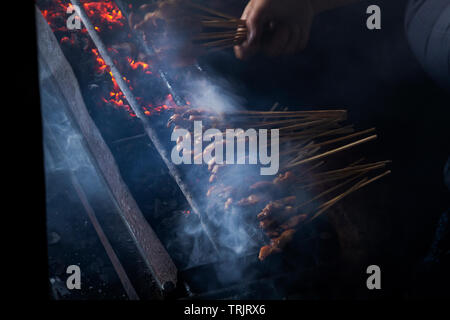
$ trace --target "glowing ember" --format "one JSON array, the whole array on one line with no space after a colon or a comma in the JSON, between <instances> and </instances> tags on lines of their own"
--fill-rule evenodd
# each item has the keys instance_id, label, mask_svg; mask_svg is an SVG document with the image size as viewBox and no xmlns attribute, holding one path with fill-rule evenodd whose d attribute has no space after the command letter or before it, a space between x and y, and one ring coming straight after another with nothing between
<instances>
[{"instance_id":1,"label":"glowing ember","mask_svg":"<svg viewBox=\"0 0 450 320\"><path fill-rule=\"evenodd\" d=\"M132 59L129 57L127 57L127 59L132 69L135 70L139 68L140 66L142 69L143 70L147 70L147 71L146 72L147 74L151 74L151 71L148 70L149 66L150 65L144 62L138 61L137 62Z\"/></svg>"},{"instance_id":2,"label":"glowing ember","mask_svg":"<svg viewBox=\"0 0 450 320\"><path fill-rule=\"evenodd\" d=\"M87 30L84 28L78 32L74 32L67 29L66 24L69 9L73 6L67 1L59 0L55 0L52 7L41 11L44 17L48 22L54 32L64 32L58 34L61 44L66 43L75 46L84 45L83 50L87 50L91 52L96 63L95 70L98 74L108 73L112 83L112 87L109 93L105 96L100 98L104 103L119 108L125 109L132 117L136 117L136 115L128 104L124 95L118 85L115 78L96 48L92 48L93 46L92 42L87 35ZM94 25L97 32L101 33L105 30L112 30L113 26L122 27L127 28L125 17L113 1L106 0L104 1L82 1L84 9ZM131 77L131 79L123 78L123 79L133 91L132 80L138 80L138 77L152 75L151 67L149 63L145 61L138 61L128 56L125 60L118 50L114 48L107 48L113 57L115 62L123 73ZM156 105L147 101L142 97L137 96L136 99L142 107L144 114L148 116L173 108L177 106L170 94L168 94L163 102L161 101ZM132 36L128 32L128 37Z\"/></svg>"},{"instance_id":3,"label":"glowing ember","mask_svg":"<svg viewBox=\"0 0 450 320\"><path fill-rule=\"evenodd\" d=\"M103 1L99 2L89 2L82 4L87 14L91 17L100 18L100 22L104 23L115 24L119 26L124 26L124 17L122 13L115 4L109 1ZM111 25L107 27L112 28Z\"/></svg>"}]
</instances>

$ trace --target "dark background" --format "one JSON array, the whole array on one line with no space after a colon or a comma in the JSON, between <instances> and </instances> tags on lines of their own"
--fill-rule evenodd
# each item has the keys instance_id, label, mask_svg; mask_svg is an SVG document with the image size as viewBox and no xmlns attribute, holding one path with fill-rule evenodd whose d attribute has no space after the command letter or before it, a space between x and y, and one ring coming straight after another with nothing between
<instances>
[{"instance_id":1,"label":"dark background","mask_svg":"<svg viewBox=\"0 0 450 320\"><path fill-rule=\"evenodd\" d=\"M449 194L444 182L444 166L450 154L449 93L434 83L422 68L409 48L404 29L404 17L407 1L363 1L357 4L324 13L314 21L309 44L305 51L292 57L270 58L260 56L244 62L235 60L231 52L206 58L204 62L232 83L240 85L239 89L242 96L246 97L250 106L267 106L279 101L282 105L339 106L349 110L349 119L361 128L376 126L380 138L375 145L363 150L370 156L392 160L392 175L377 185L348 200L345 206L350 213L349 221L360 234L362 255L360 259L354 258L354 269L361 278L352 276L361 284L366 275L361 273L369 263L379 264L384 272L384 296L409 297L424 297L448 295L448 277L434 269L426 275L422 273L422 261L430 248L440 215L449 207ZM366 7L375 3L381 7L382 30L368 30L366 26Z\"/></svg>"}]
</instances>

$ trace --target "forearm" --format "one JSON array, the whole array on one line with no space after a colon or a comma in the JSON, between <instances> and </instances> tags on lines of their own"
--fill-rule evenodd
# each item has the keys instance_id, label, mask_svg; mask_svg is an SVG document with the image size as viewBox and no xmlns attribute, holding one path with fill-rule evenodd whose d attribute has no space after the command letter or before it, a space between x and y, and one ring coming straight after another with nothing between
<instances>
[{"instance_id":1,"label":"forearm","mask_svg":"<svg viewBox=\"0 0 450 320\"><path fill-rule=\"evenodd\" d=\"M361 1L362 0L310 0L315 14L318 14L324 11L325 11L340 7L353 3Z\"/></svg>"}]
</instances>

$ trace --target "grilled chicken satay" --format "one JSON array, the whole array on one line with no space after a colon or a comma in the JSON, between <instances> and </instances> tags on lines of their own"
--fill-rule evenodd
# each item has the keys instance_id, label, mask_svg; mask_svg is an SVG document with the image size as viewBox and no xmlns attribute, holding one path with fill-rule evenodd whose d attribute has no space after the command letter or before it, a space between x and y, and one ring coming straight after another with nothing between
<instances>
[{"instance_id":1,"label":"grilled chicken satay","mask_svg":"<svg viewBox=\"0 0 450 320\"><path fill-rule=\"evenodd\" d=\"M275 215L285 209L286 206L294 204L296 200L296 196L289 196L278 200L269 202L256 217L260 220L262 220L272 216L273 215Z\"/></svg>"},{"instance_id":2,"label":"grilled chicken satay","mask_svg":"<svg viewBox=\"0 0 450 320\"><path fill-rule=\"evenodd\" d=\"M274 186L273 182L271 181L258 181L250 186L250 190L255 191L268 191L270 192Z\"/></svg>"},{"instance_id":3,"label":"grilled chicken satay","mask_svg":"<svg viewBox=\"0 0 450 320\"><path fill-rule=\"evenodd\" d=\"M258 195L254 194L251 194L251 195L238 201L237 204L237 205L242 207L249 206L259 203L262 199L262 197Z\"/></svg>"},{"instance_id":4,"label":"grilled chicken satay","mask_svg":"<svg viewBox=\"0 0 450 320\"><path fill-rule=\"evenodd\" d=\"M279 174L273 181L273 184L277 186L282 186L287 185L295 181L295 177L292 171L287 171L287 172Z\"/></svg>"},{"instance_id":5,"label":"grilled chicken satay","mask_svg":"<svg viewBox=\"0 0 450 320\"><path fill-rule=\"evenodd\" d=\"M292 171L287 171L286 173L282 173L280 174L271 181L261 181L257 182L250 186L250 190L262 192L264 191L269 192L273 192L280 189L280 187L288 186L295 181L295 177Z\"/></svg>"},{"instance_id":6,"label":"grilled chicken satay","mask_svg":"<svg viewBox=\"0 0 450 320\"><path fill-rule=\"evenodd\" d=\"M268 237L272 239L277 237L283 232L290 229L297 229L300 227L301 223L307 219L308 215L306 214L298 214L288 219L283 223L281 225L276 223L275 220L267 219L263 221L269 220L266 224L266 228L264 231L267 236Z\"/></svg>"},{"instance_id":7,"label":"grilled chicken satay","mask_svg":"<svg viewBox=\"0 0 450 320\"><path fill-rule=\"evenodd\" d=\"M230 198L228 198L224 204L224 209L226 210L230 209L232 204L233 204L233 200L230 196Z\"/></svg>"},{"instance_id":8,"label":"grilled chicken satay","mask_svg":"<svg viewBox=\"0 0 450 320\"><path fill-rule=\"evenodd\" d=\"M298 227L301 223L307 219L308 215L306 214L298 214L288 219L287 221L280 225L279 229L283 231L286 230L298 228Z\"/></svg>"},{"instance_id":9,"label":"grilled chicken satay","mask_svg":"<svg viewBox=\"0 0 450 320\"><path fill-rule=\"evenodd\" d=\"M272 254L274 253L281 252L286 246L289 242L291 242L297 230L291 229L284 231L279 237L272 239L271 243L268 245L261 247L260 251L259 256L258 258L262 261Z\"/></svg>"},{"instance_id":10,"label":"grilled chicken satay","mask_svg":"<svg viewBox=\"0 0 450 320\"><path fill-rule=\"evenodd\" d=\"M267 230L272 229L279 225L284 221L288 219L295 214L297 210L292 206L288 205L286 205L275 213L272 213L269 218L263 218L260 222L260 226L263 230Z\"/></svg>"},{"instance_id":11,"label":"grilled chicken satay","mask_svg":"<svg viewBox=\"0 0 450 320\"><path fill-rule=\"evenodd\" d=\"M213 196L218 197L224 199L228 199L226 198L232 197L235 192L235 188L231 186L226 186L222 184L217 184L210 187L207 192L207 196Z\"/></svg>"}]
</instances>

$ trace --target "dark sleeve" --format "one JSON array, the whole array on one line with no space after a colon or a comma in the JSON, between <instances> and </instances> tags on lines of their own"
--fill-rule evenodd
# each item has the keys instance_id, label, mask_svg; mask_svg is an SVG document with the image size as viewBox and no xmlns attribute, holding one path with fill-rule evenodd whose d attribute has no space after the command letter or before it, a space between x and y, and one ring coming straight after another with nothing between
<instances>
[{"instance_id":1,"label":"dark sleeve","mask_svg":"<svg viewBox=\"0 0 450 320\"><path fill-rule=\"evenodd\" d=\"M426 71L432 78L442 86L450 90L450 0L410 0L407 8L405 25L409 43L412 50Z\"/></svg>"}]
</instances>

